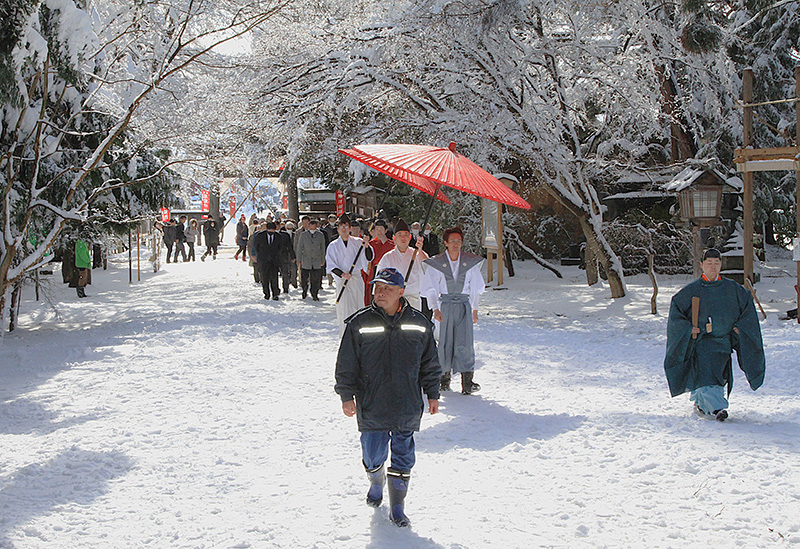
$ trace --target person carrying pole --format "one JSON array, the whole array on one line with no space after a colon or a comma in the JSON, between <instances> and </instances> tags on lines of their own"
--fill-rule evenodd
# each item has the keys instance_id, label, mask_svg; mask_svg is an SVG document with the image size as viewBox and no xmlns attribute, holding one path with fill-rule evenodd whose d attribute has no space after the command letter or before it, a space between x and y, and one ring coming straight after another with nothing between
<instances>
[{"instance_id":1,"label":"person carrying pole","mask_svg":"<svg viewBox=\"0 0 800 549\"><path fill-rule=\"evenodd\" d=\"M344 214L338 218L337 227L338 238L332 241L328 246L326 252L326 267L328 273L334 275L338 298L336 304L337 317L340 337L344 332L346 319L364 306L364 296L365 288L360 271L368 269L369 263L373 258L373 252L367 240L356 237L350 235L350 218Z\"/></svg>"}]
</instances>

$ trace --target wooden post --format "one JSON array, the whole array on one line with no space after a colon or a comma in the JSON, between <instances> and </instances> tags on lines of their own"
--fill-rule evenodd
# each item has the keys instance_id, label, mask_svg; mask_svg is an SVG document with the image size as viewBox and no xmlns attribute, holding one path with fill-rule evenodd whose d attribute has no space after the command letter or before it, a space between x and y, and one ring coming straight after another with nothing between
<instances>
[{"instance_id":1,"label":"wooden post","mask_svg":"<svg viewBox=\"0 0 800 549\"><path fill-rule=\"evenodd\" d=\"M140 255L140 237L141 239L140 231L140 227L137 223L137 281L141 281Z\"/></svg>"},{"instance_id":2,"label":"wooden post","mask_svg":"<svg viewBox=\"0 0 800 549\"><path fill-rule=\"evenodd\" d=\"M796 130L795 145L800 148L800 66L797 66L794 72L796 84L796 100L795 104L796 114ZM800 236L800 169L796 173L796 226L799 238ZM800 262L797 262L797 287L800 287ZM796 292L798 309L800 312L800 293ZM800 323L800 313L798 316L798 323Z\"/></svg>"},{"instance_id":3,"label":"wooden post","mask_svg":"<svg viewBox=\"0 0 800 549\"><path fill-rule=\"evenodd\" d=\"M504 250L503 239L503 221L502 217L503 211L503 204L498 202L497 230L498 250L497 257L498 279L498 286L503 286L503 275L504 265L503 254Z\"/></svg>"},{"instance_id":4,"label":"wooden post","mask_svg":"<svg viewBox=\"0 0 800 549\"><path fill-rule=\"evenodd\" d=\"M494 256L493 252L487 249L487 282L492 282L493 280L494 269L493 266L493 256Z\"/></svg>"},{"instance_id":5,"label":"wooden post","mask_svg":"<svg viewBox=\"0 0 800 549\"><path fill-rule=\"evenodd\" d=\"M701 268L700 266L702 258L701 236L700 227L693 224L692 227L693 242L692 259L692 269L693 277L698 278L701 274Z\"/></svg>"},{"instance_id":6,"label":"wooden post","mask_svg":"<svg viewBox=\"0 0 800 549\"><path fill-rule=\"evenodd\" d=\"M129 263L129 284L133 283L132 282L132 233L129 225L128 233Z\"/></svg>"},{"instance_id":7,"label":"wooden post","mask_svg":"<svg viewBox=\"0 0 800 549\"><path fill-rule=\"evenodd\" d=\"M753 238L753 172L745 172L743 178L743 203L744 277L753 282L754 261ZM743 71L743 148L752 147L753 111L750 105L753 100L753 70L748 68Z\"/></svg>"}]
</instances>

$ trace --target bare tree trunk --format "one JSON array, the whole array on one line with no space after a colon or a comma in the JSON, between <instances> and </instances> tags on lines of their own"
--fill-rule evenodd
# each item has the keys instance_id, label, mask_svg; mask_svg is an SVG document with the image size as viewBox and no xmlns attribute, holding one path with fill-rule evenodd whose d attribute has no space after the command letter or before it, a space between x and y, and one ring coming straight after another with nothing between
<instances>
[{"instance_id":1,"label":"bare tree trunk","mask_svg":"<svg viewBox=\"0 0 800 549\"><path fill-rule=\"evenodd\" d=\"M589 238L587 235L587 243L584 250L584 263L587 279L587 285L592 286L599 282L599 276L597 262L597 258L595 252L595 247L589 245ZM586 236L586 231L584 228L584 233Z\"/></svg>"},{"instance_id":2,"label":"bare tree trunk","mask_svg":"<svg viewBox=\"0 0 800 549\"><path fill-rule=\"evenodd\" d=\"M288 207L288 213L290 218L298 221L300 217L299 208L299 199L298 194L297 179L294 175L290 174L286 183Z\"/></svg>"},{"instance_id":3,"label":"bare tree trunk","mask_svg":"<svg viewBox=\"0 0 800 549\"><path fill-rule=\"evenodd\" d=\"M618 260L613 261L606 247L601 244L592 224L589 220L587 215L584 213L578 217L578 219L587 241L586 254L586 260L587 278L592 286L597 280L597 265L598 261L608 277L609 286L611 290L612 298L620 298L625 296L625 287L620 275L622 267ZM594 283L590 277L590 264L594 265Z\"/></svg>"},{"instance_id":4,"label":"bare tree trunk","mask_svg":"<svg viewBox=\"0 0 800 549\"><path fill-rule=\"evenodd\" d=\"M12 290L10 311L9 316L9 333L14 331L17 323L18 318L20 297L22 286L21 284L17 283Z\"/></svg>"}]
</instances>

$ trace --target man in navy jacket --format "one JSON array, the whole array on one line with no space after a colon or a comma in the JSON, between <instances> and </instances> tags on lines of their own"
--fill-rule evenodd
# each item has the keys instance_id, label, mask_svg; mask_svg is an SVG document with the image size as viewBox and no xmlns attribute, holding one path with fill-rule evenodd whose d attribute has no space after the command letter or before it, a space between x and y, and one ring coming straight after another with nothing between
<instances>
[{"instance_id":1,"label":"man in navy jacket","mask_svg":"<svg viewBox=\"0 0 800 549\"><path fill-rule=\"evenodd\" d=\"M408 487L411 469L415 462L413 432L419 430L421 418L425 409L424 393L427 398L427 409L432 415L438 411L440 369L432 324L422 313L412 308L402 296L404 291L404 276L392 267L379 271L371 282L375 287L372 305L348 317L337 359L335 391L340 395L344 414L349 417L356 415L361 438L363 463L370 481L367 504L378 507L381 503L387 474L391 519L397 526L408 526L410 522L404 511L404 501ZM384 474L384 464L388 457L391 443L391 466Z\"/></svg>"}]
</instances>

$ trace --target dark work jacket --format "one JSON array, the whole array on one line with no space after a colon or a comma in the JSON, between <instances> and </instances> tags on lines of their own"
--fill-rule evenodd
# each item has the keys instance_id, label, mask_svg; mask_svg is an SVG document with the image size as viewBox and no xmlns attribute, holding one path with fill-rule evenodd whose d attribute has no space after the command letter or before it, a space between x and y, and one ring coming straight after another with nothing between
<instances>
[{"instance_id":1,"label":"dark work jacket","mask_svg":"<svg viewBox=\"0 0 800 549\"><path fill-rule=\"evenodd\" d=\"M672 397L705 386L728 386L729 394L733 384L733 377L731 353L736 351L739 364L754 391L763 383L765 371L765 358L759 321L751 295L744 287L731 280L707 281L699 278L682 289L672 298L667 329L667 343L664 367ZM701 332L695 340L691 338L692 320L691 303L693 297L700 297L698 326ZM708 334L706 326L711 316L712 331ZM734 326L739 329L738 335L733 331Z\"/></svg>"},{"instance_id":2,"label":"dark work jacket","mask_svg":"<svg viewBox=\"0 0 800 549\"><path fill-rule=\"evenodd\" d=\"M433 257L440 253L440 249L438 237L435 233L431 232L430 234L424 236L423 246L423 250L427 253L429 257Z\"/></svg>"},{"instance_id":3,"label":"dark work jacket","mask_svg":"<svg viewBox=\"0 0 800 549\"><path fill-rule=\"evenodd\" d=\"M209 220L204 224L203 232L205 238L206 246L215 246L219 245L219 228L215 221Z\"/></svg>"},{"instance_id":4,"label":"dark work jacket","mask_svg":"<svg viewBox=\"0 0 800 549\"><path fill-rule=\"evenodd\" d=\"M441 369L438 359L432 324L423 314L409 306L405 298L401 298L402 307L400 313L392 318L374 304L357 312L345 320L346 326L337 357L335 390L345 403L355 398L359 431L418 431L425 404L423 393L430 399L439 399Z\"/></svg>"},{"instance_id":5,"label":"dark work jacket","mask_svg":"<svg viewBox=\"0 0 800 549\"><path fill-rule=\"evenodd\" d=\"M283 241L281 252L280 263L283 265L290 263L295 259L295 253L292 236L287 230L281 229L276 233Z\"/></svg>"},{"instance_id":6,"label":"dark work jacket","mask_svg":"<svg viewBox=\"0 0 800 549\"><path fill-rule=\"evenodd\" d=\"M286 244L285 239L277 232L272 232L265 230L257 232L253 235L253 243L252 247L256 254L258 270L266 270L270 265L275 266L280 265L281 258L284 253L283 249ZM269 236L272 235L272 244L269 243Z\"/></svg>"},{"instance_id":7,"label":"dark work jacket","mask_svg":"<svg viewBox=\"0 0 800 549\"><path fill-rule=\"evenodd\" d=\"M170 222L163 225L163 241L167 246L171 246L176 241L177 237L177 227Z\"/></svg>"}]
</instances>

